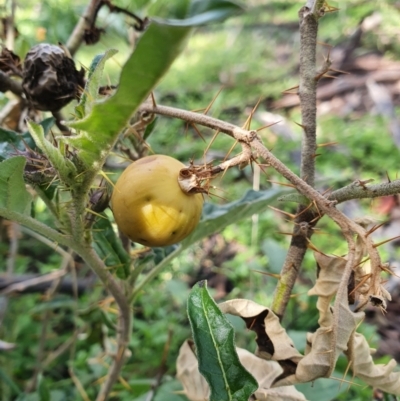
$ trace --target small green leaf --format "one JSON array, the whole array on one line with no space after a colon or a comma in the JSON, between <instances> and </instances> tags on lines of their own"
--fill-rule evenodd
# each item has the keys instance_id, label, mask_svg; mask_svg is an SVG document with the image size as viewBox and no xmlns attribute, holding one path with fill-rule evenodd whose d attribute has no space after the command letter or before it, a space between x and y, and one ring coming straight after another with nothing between
<instances>
[{"instance_id":1,"label":"small green leaf","mask_svg":"<svg viewBox=\"0 0 400 401\"><path fill-rule=\"evenodd\" d=\"M21 134L14 131L5 129L0 126L0 161L7 159L14 154L16 149L21 150L25 150L26 148L25 144L32 148L35 148L35 143L30 135L29 131ZM46 134L53 125L55 121L54 117L50 117L42 121L40 124L43 128Z\"/></svg>"},{"instance_id":2,"label":"small green leaf","mask_svg":"<svg viewBox=\"0 0 400 401\"><path fill-rule=\"evenodd\" d=\"M131 259L129 255L122 246L121 242L117 237L110 222L105 213L102 213L103 218L99 218L93 226L93 240L94 238L93 246L108 267L115 269L116 275L122 279L126 279L129 275L130 271Z\"/></svg>"},{"instance_id":3,"label":"small green leaf","mask_svg":"<svg viewBox=\"0 0 400 401\"><path fill-rule=\"evenodd\" d=\"M188 314L191 325L199 363L199 371L204 376L210 387L211 393L210 401L242 401L246 400L258 389L258 383L254 378L241 364L235 348L234 337L234 329L228 320L208 293L206 281L202 281L195 285L190 294L188 301Z\"/></svg>"},{"instance_id":4,"label":"small green leaf","mask_svg":"<svg viewBox=\"0 0 400 401\"><path fill-rule=\"evenodd\" d=\"M61 151L50 142L46 139L45 134L43 127L39 124L37 124L32 121L28 121L28 127L29 131L33 138L35 142L37 147L47 156L53 166L58 172L63 180L67 182L72 181L77 175L77 171L75 165L61 153Z\"/></svg>"},{"instance_id":5,"label":"small green leaf","mask_svg":"<svg viewBox=\"0 0 400 401\"><path fill-rule=\"evenodd\" d=\"M29 215L31 202L32 200L31 195L27 192L23 178L23 174L26 161L24 157L17 156L6 160L0 163L0 207L4 208L10 211Z\"/></svg>"},{"instance_id":6,"label":"small green leaf","mask_svg":"<svg viewBox=\"0 0 400 401\"><path fill-rule=\"evenodd\" d=\"M114 322L112 322L112 321L108 315L106 311L102 310L100 310L101 318L102 322L111 330L115 331L116 330L116 326Z\"/></svg>"},{"instance_id":7,"label":"small green leaf","mask_svg":"<svg viewBox=\"0 0 400 401\"><path fill-rule=\"evenodd\" d=\"M253 214L260 213L268 208L268 207L277 197L283 193L283 190L273 190L259 191L250 190L239 200L223 205L219 205L208 203L204 204L202 219L196 228L194 232L190 235L181 243L184 248L216 232L220 231L230 224L233 224L243 219L251 217Z\"/></svg>"},{"instance_id":8,"label":"small green leaf","mask_svg":"<svg viewBox=\"0 0 400 401\"><path fill-rule=\"evenodd\" d=\"M149 124L148 124L146 128L143 136L143 140L148 140L146 139L150 136L154 129L156 125L158 118L159 117L155 117L153 121Z\"/></svg>"},{"instance_id":9,"label":"small green leaf","mask_svg":"<svg viewBox=\"0 0 400 401\"><path fill-rule=\"evenodd\" d=\"M84 91L81 97L79 104L76 106L75 110L79 118L83 118L89 114L98 97L98 92L105 64L106 61L118 52L117 50L113 49L109 49L103 54L95 56L90 66L87 80Z\"/></svg>"}]
</instances>

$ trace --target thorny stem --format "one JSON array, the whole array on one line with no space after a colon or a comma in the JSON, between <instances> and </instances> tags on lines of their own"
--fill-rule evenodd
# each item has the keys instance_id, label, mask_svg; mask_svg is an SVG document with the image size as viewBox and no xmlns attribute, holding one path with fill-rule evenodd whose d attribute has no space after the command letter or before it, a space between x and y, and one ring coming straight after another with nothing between
<instances>
[{"instance_id":1,"label":"thorny stem","mask_svg":"<svg viewBox=\"0 0 400 401\"><path fill-rule=\"evenodd\" d=\"M153 106L150 102L145 102L140 106L138 111L144 111L176 118L178 118L190 123L199 124L219 131L227 134L239 141L246 141L247 136L249 131L246 130L227 122L205 115L176 108L158 105Z\"/></svg>"},{"instance_id":2,"label":"thorny stem","mask_svg":"<svg viewBox=\"0 0 400 401\"><path fill-rule=\"evenodd\" d=\"M370 257L372 276L371 280L372 284L370 292L379 296L380 295L379 282L379 275L381 271L381 262L379 254L366 230L361 226L350 219L337 209L335 207L336 202L329 200L309 185L289 169L280 161L256 138L251 143L252 148L257 151L259 155L263 157L269 164L272 167L296 187L301 194L316 202L319 210L334 220L345 234L349 232L359 235L366 245L367 251ZM349 253L353 252L350 248Z\"/></svg>"},{"instance_id":3,"label":"thorny stem","mask_svg":"<svg viewBox=\"0 0 400 401\"><path fill-rule=\"evenodd\" d=\"M345 233L349 232L357 234L362 238L366 245L367 251L370 257L372 272L373 270L372 288L371 292L379 295L379 289L377 287L381 264L380 257L371 239L367 234L365 229L347 217L341 212L335 208L336 201L331 201L316 190L289 169L266 148L259 139L255 131L248 131L241 128L217 119L202 114L163 106L155 106L144 104L139 109L157 114L178 118L188 122L200 124L210 128L217 129L250 146L256 154L260 156L273 168L290 182L302 195L315 202L320 212L327 215L334 220ZM305 222L301 228L302 231L309 230L311 225ZM373 196L378 196L378 188L376 188ZM387 187L388 184L384 184L385 191L388 192Z\"/></svg>"},{"instance_id":4,"label":"thorny stem","mask_svg":"<svg viewBox=\"0 0 400 401\"><path fill-rule=\"evenodd\" d=\"M334 200L338 203L353 199L374 198L378 197L394 195L400 193L400 180L398 179L387 183L371 185L366 186L361 184L360 181L356 181L344 187L334 191L326 197L329 199Z\"/></svg>"},{"instance_id":5,"label":"thorny stem","mask_svg":"<svg viewBox=\"0 0 400 401\"><path fill-rule=\"evenodd\" d=\"M298 93L300 100L302 120L301 124L304 133L302 143L301 156L300 177L311 186L314 187L315 173L316 131L316 92L317 88L316 71L316 50L318 27L318 20L313 12L320 2L314 0L314 4L306 5L299 10L300 30L300 81ZM272 305L272 310L281 318L283 317L302 264L307 248L309 239L313 233L313 226L312 222L316 223L315 214L310 210L304 211L306 205L299 205L289 249L282 268L279 281L276 288Z\"/></svg>"}]
</instances>

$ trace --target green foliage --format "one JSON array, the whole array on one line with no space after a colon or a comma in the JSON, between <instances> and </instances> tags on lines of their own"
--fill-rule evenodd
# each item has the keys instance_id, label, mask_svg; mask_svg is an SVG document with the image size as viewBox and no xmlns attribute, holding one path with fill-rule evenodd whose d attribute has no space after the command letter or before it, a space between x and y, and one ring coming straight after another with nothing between
<instances>
[{"instance_id":1,"label":"green foliage","mask_svg":"<svg viewBox=\"0 0 400 401\"><path fill-rule=\"evenodd\" d=\"M188 300L188 314L191 325L199 363L199 370L208 382L211 392L210 401L240 401L248 399L258 388L257 382L253 377L241 364L235 348L233 328L207 291L207 285L204 280L194 286Z\"/></svg>"},{"instance_id":2,"label":"green foliage","mask_svg":"<svg viewBox=\"0 0 400 401\"><path fill-rule=\"evenodd\" d=\"M91 113L83 119L70 123L71 127L84 131L76 137L68 138L66 142L77 148L79 157L86 166L91 168L108 154L122 129L127 123L129 118L136 109L146 98L153 87L165 73L172 62L182 49L191 28L177 28L162 23L152 22L141 38L135 50L124 66L121 75L119 87L114 96L103 102L99 102L93 106Z\"/></svg>"},{"instance_id":3,"label":"green foliage","mask_svg":"<svg viewBox=\"0 0 400 401\"><path fill-rule=\"evenodd\" d=\"M90 114L92 108L96 101L98 96L98 92L100 85L106 61L117 53L117 50L113 49L109 49L103 55L97 55L93 60L89 69L86 86L83 92L79 103L76 107L75 110L77 114L77 117L81 119Z\"/></svg>"},{"instance_id":4,"label":"green foliage","mask_svg":"<svg viewBox=\"0 0 400 401\"><path fill-rule=\"evenodd\" d=\"M0 161L8 158L16 152L16 149L22 151L26 150L26 145L30 147L30 148L34 148L35 144L29 132L26 132L21 134L14 131L8 130L0 127ZM44 119L40 124L43 128L45 134L47 134L53 125L55 120L52 116L51 118Z\"/></svg>"},{"instance_id":5,"label":"green foliage","mask_svg":"<svg viewBox=\"0 0 400 401\"><path fill-rule=\"evenodd\" d=\"M32 199L30 194L27 192L23 178L23 173L26 160L22 157L13 157L0 163L0 208L3 208L7 210L21 214L30 214L30 207Z\"/></svg>"},{"instance_id":6,"label":"green foliage","mask_svg":"<svg viewBox=\"0 0 400 401\"><path fill-rule=\"evenodd\" d=\"M198 241L203 238L220 231L226 227L239 221L250 217L256 213L260 213L269 207L272 201L277 198L282 191L273 189L265 191L258 191L250 190L240 199L236 201L222 205L217 205L210 203L204 204L202 219L193 233L183 240L182 245L186 247Z\"/></svg>"},{"instance_id":7,"label":"green foliage","mask_svg":"<svg viewBox=\"0 0 400 401\"><path fill-rule=\"evenodd\" d=\"M73 162L67 158L59 148L55 146L45 137L45 133L43 127L39 124L34 123L33 121L29 121L28 124L29 131L37 146L48 158L53 166L58 172L60 176L65 182L69 183L73 182L76 178L77 174L77 169Z\"/></svg>"},{"instance_id":8,"label":"green foliage","mask_svg":"<svg viewBox=\"0 0 400 401\"><path fill-rule=\"evenodd\" d=\"M124 249L109 220L105 213L102 213L100 218L98 218L93 227L93 244L94 248L100 257L110 269L115 270L117 276L122 279L126 279L129 275L130 271L131 258Z\"/></svg>"}]
</instances>

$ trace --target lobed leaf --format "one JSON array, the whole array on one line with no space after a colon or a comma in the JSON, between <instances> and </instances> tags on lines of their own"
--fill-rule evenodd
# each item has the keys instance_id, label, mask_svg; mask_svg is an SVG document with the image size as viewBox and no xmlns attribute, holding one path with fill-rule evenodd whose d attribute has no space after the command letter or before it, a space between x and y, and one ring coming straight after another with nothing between
<instances>
[{"instance_id":1,"label":"lobed leaf","mask_svg":"<svg viewBox=\"0 0 400 401\"><path fill-rule=\"evenodd\" d=\"M23 174L26 161L24 157L18 156L6 160L0 163L0 207L18 213L28 215L30 214L31 204L32 199L31 196L26 189L23 178Z\"/></svg>"},{"instance_id":2,"label":"lobed leaf","mask_svg":"<svg viewBox=\"0 0 400 401\"><path fill-rule=\"evenodd\" d=\"M246 400L258 389L258 384L254 378L241 364L235 348L234 339L234 332L233 328L227 319L221 312L216 304L207 291L206 281L195 284L190 294L188 301L188 314L191 325L199 363L199 370L209 384L211 392L210 401L239 401Z\"/></svg>"}]
</instances>

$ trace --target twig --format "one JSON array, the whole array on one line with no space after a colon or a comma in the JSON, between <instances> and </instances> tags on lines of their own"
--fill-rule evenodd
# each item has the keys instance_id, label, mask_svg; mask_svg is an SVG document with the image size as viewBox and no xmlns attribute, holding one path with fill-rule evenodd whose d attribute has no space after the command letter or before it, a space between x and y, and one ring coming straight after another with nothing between
<instances>
[{"instance_id":1,"label":"twig","mask_svg":"<svg viewBox=\"0 0 400 401\"><path fill-rule=\"evenodd\" d=\"M256 131L249 131L236 126L203 114L158 105L154 106L148 104L144 104L139 108L142 110L171 117L179 118L185 121L192 122L218 130L227 134L239 141L248 144L253 149L254 153L260 156L273 168L295 186L300 193L309 199L316 202L317 207L322 213L326 214L334 220L344 232L350 232L358 234L365 242L371 261L371 267L375 274L371 291L380 292L376 285L378 281L378 274L381 264L380 257L372 241L366 234L364 228L357 224L335 208L336 202L330 200L321 194L290 170L267 149L258 138ZM135 288L133 298L143 287L159 270L159 265L154 270L149 273L141 283ZM293 263L297 263L300 259L301 253L298 253L298 259L288 260L288 275L292 274ZM304 233L304 226L307 231L312 229L312 224L306 222L299 228ZM290 294L285 287L284 292ZM297 237L301 238L299 234Z\"/></svg>"},{"instance_id":2,"label":"twig","mask_svg":"<svg viewBox=\"0 0 400 401\"><path fill-rule=\"evenodd\" d=\"M319 1L308 2L306 6L301 8L299 12L300 28L300 81L298 94L300 99L302 121L301 126L304 132L302 144L301 155L300 177L311 186L314 187L315 173L316 131L316 92L317 88L316 71L316 50L318 27L318 21L314 12ZM308 245L308 241L314 233L312 229L316 222L314 213L310 210L305 211L306 205L299 205L289 249L280 273L280 278L277 284L272 305L272 309L281 319L284 314L301 267ZM308 228L302 230L302 226Z\"/></svg>"},{"instance_id":3,"label":"twig","mask_svg":"<svg viewBox=\"0 0 400 401\"><path fill-rule=\"evenodd\" d=\"M75 374L72 367L70 365L69 369L69 373L71 378L77 389L79 394L84 401L91 401L86 392L82 384L78 378Z\"/></svg>"},{"instance_id":4,"label":"twig","mask_svg":"<svg viewBox=\"0 0 400 401\"><path fill-rule=\"evenodd\" d=\"M61 346L53 352L49 354L46 358L42 363L43 370L44 369L48 366L55 360L68 350L68 349L76 340L79 334L79 330L75 330L73 333L72 338L71 336L68 340L61 344Z\"/></svg>"},{"instance_id":5,"label":"twig","mask_svg":"<svg viewBox=\"0 0 400 401\"><path fill-rule=\"evenodd\" d=\"M11 10L10 15L7 19L6 41L6 46L9 50L13 50L14 48L15 36L14 26L15 20L16 0L12 0L11 3Z\"/></svg>"},{"instance_id":6,"label":"twig","mask_svg":"<svg viewBox=\"0 0 400 401\"><path fill-rule=\"evenodd\" d=\"M152 401L156 395L157 389L161 384L164 375L167 370L166 366L167 358L169 351L171 343L173 331L170 328L168 331L168 337L166 343L165 343L161 361L156 378L154 382L151 387L151 389L148 394L145 400L146 401Z\"/></svg>"},{"instance_id":7,"label":"twig","mask_svg":"<svg viewBox=\"0 0 400 401\"><path fill-rule=\"evenodd\" d=\"M82 42L86 30L90 29L96 17L98 9L103 1L101 0L91 0L89 4L84 13L75 27L67 42L66 46L72 56L75 54Z\"/></svg>"},{"instance_id":8,"label":"twig","mask_svg":"<svg viewBox=\"0 0 400 401\"><path fill-rule=\"evenodd\" d=\"M8 286L3 290L0 291L0 295L7 295L11 294L15 292L23 292L28 288L34 286L59 279L64 276L67 272L64 270L56 270L56 271L37 277L25 280Z\"/></svg>"},{"instance_id":9,"label":"twig","mask_svg":"<svg viewBox=\"0 0 400 401\"><path fill-rule=\"evenodd\" d=\"M249 131L241 128L233 124L211 117L207 115L188 111L176 108L158 105L153 105L149 102L145 102L140 106L139 111L143 111L180 119L190 123L199 124L227 134L239 141L243 140L245 143L248 136Z\"/></svg>"},{"instance_id":10,"label":"twig","mask_svg":"<svg viewBox=\"0 0 400 401\"><path fill-rule=\"evenodd\" d=\"M78 244L74 249L91 268L95 272L114 298L119 308L120 314L118 322L117 351L108 373L107 379L100 390L95 401L105 401L111 390L113 385L118 378L124 362L125 351L129 342L131 330L131 312L130 303L117 282L107 269L104 263L93 249L90 244Z\"/></svg>"},{"instance_id":11,"label":"twig","mask_svg":"<svg viewBox=\"0 0 400 401\"><path fill-rule=\"evenodd\" d=\"M387 183L364 186L360 185L360 180L356 181L344 187L334 191L328 195L328 199L337 201L337 203L341 203L348 200L355 199L359 199L368 198L370 199L378 197L394 195L400 193L400 180L398 179Z\"/></svg>"},{"instance_id":12,"label":"twig","mask_svg":"<svg viewBox=\"0 0 400 401\"><path fill-rule=\"evenodd\" d=\"M5 92L10 91L16 95L20 97L23 95L22 87L20 83L18 81L14 80L2 71L0 71L0 92Z\"/></svg>"},{"instance_id":13,"label":"twig","mask_svg":"<svg viewBox=\"0 0 400 401\"><path fill-rule=\"evenodd\" d=\"M4 291L8 290L13 285L13 291L18 291L18 295L21 295L33 293L45 293L52 285L52 281L48 275L36 274L30 274L6 276L0 275L0 294ZM72 278L63 277L57 291L60 293L71 295L75 298L77 298L82 295L87 291L93 288L96 279L95 274L87 278L82 278L76 281L72 274ZM31 279L39 279L40 282L33 285ZM24 287L14 287L14 285L20 285L21 283ZM59 279L58 275L55 275L55 279ZM54 273L50 273L51 276Z\"/></svg>"}]
</instances>

